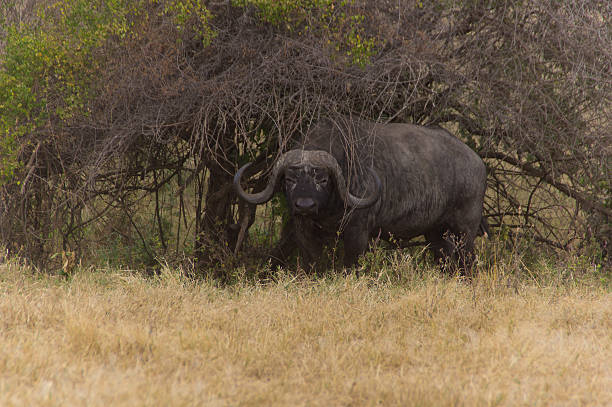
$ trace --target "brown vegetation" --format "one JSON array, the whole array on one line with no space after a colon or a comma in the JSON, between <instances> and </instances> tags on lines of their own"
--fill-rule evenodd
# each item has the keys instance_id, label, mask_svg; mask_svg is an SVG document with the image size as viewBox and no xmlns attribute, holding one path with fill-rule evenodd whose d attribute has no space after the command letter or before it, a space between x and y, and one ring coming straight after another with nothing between
<instances>
[{"instance_id":1,"label":"brown vegetation","mask_svg":"<svg viewBox=\"0 0 612 407\"><path fill-rule=\"evenodd\" d=\"M254 219L254 208L239 207L230 187L232 174L242 163L253 160L254 189L263 187L267 170L292 137L306 130L321 116L352 115L378 121L399 121L448 127L485 158L490 170L486 214L502 236L516 234L560 249L595 247L604 257L610 243L610 150L612 75L610 3L592 0L515 2L445 1L354 1L334 12L363 17L360 34L378 42L366 65L353 64L342 45L334 48L338 37L352 29L347 20L334 20L331 30L320 10L313 10L293 28L264 22L253 7L236 7L233 2L210 2L211 25L217 35L209 45L175 28L168 16L160 12L164 2L151 2L146 23L134 17L135 36L111 39L96 56L102 62L101 78L83 114L67 122L52 116L47 125L26 136L21 150L22 173L0 189L0 240L14 253L20 253L44 265L58 251L82 253L103 230L112 231L123 243L140 242L149 259L182 255L186 244L194 248L189 254L210 265L228 262L236 239L236 224L250 225ZM137 220L144 203L150 207L150 216Z\"/></svg>"}]
</instances>

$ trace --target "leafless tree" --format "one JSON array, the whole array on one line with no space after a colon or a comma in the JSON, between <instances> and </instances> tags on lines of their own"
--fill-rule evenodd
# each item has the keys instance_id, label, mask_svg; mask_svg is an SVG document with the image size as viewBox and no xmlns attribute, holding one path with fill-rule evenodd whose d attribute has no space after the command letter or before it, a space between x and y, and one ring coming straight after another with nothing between
<instances>
[{"instance_id":1,"label":"leafless tree","mask_svg":"<svg viewBox=\"0 0 612 407\"><path fill-rule=\"evenodd\" d=\"M19 184L4 185L0 193L0 237L6 246L35 258L44 259L60 245L77 251L87 228L119 212L141 240L146 240L135 215L140 201L154 202L152 231L161 243L156 257L171 250L160 198L164 188L171 190L180 211L173 235L189 232L193 237L194 255L202 264L221 263L232 257L255 216L254 208L239 206L230 186L234 171L246 161L256 161L250 173L254 189L262 188L269 168L291 139L305 132L320 116L351 115L376 121L407 122L444 126L464 140L484 158L490 171L486 210L490 223L503 233L514 233L559 249L581 248L595 240L605 253L610 243L611 200L610 196L612 61L611 3L592 0L514 2L510 1L356 1L334 11L364 16L361 35L376 39L377 49L365 66L355 65L337 40L352 27L345 22L332 29L316 22L324 18L314 9L309 18L293 29L262 22L256 9L236 7L227 2L209 4L216 36L208 47L191 32L178 32L167 16L153 10L147 14L155 19L137 26L138 33L128 41L110 41L101 52L105 68L85 114L67 123L53 117L48 127L31 134L23 153L24 168Z\"/></svg>"}]
</instances>

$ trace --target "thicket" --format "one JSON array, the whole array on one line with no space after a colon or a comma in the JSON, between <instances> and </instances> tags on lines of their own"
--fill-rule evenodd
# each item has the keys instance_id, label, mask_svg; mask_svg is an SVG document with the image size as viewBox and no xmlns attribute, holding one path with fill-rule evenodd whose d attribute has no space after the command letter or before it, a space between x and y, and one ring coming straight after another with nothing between
<instances>
[{"instance_id":1,"label":"thicket","mask_svg":"<svg viewBox=\"0 0 612 407\"><path fill-rule=\"evenodd\" d=\"M244 238L256 218L255 208L238 201L231 189L232 176L240 165L252 160L250 188L262 189L268 170L291 139L303 133L322 116L346 115L378 121L409 122L446 127L477 151L490 169L485 212L500 239L519 238L559 250L577 250L603 264L610 246L612 203L611 191L612 69L612 3L592 0L479 1L457 0L414 1L250 0L213 1L195 0L23 0L2 4L0 36L0 242L11 253L27 257L42 268L52 267L62 257L91 256L96 248L107 247L109 258L120 256L149 265L161 259L193 258L202 270L224 270L245 247ZM276 201L264 223L272 230L282 212Z\"/></svg>"}]
</instances>

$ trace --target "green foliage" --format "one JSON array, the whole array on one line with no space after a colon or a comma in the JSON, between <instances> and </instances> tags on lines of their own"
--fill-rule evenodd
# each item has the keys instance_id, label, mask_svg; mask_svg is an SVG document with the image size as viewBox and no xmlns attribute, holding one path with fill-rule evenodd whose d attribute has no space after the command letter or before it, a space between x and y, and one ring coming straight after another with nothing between
<instances>
[{"instance_id":1,"label":"green foliage","mask_svg":"<svg viewBox=\"0 0 612 407\"><path fill-rule=\"evenodd\" d=\"M346 54L350 57L353 64L363 67L370 62L370 57L374 55L377 42L375 38L366 36L363 31L362 25L365 18L363 15L354 15L349 18L350 23L348 32L345 35L344 39L347 47Z\"/></svg>"},{"instance_id":2,"label":"green foliage","mask_svg":"<svg viewBox=\"0 0 612 407\"><path fill-rule=\"evenodd\" d=\"M333 10L335 1L331 0L232 0L232 5L240 7L254 6L259 11L259 17L265 22L277 26L285 26L288 30L293 30L300 26L309 22L314 15L316 10L323 11L323 14L328 14Z\"/></svg>"},{"instance_id":3,"label":"green foliage","mask_svg":"<svg viewBox=\"0 0 612 407\"><path fill-rule=\"evenodd\" d=\"M0 162L2 166L0 173L0 182L10 180L20 166L19 157L20 147L29 144L22 139L37 129L45 126L51 117L56 117L63 121L69 120L75 115L84 111L87 99L90 95L92 82L100 68L100 62L93 54L111 36L124 37L129 31L128 15L132 3L125 0L94 1L82 0L62 0L57 2L39 6L37 24L11 23L6 26L5 48L0 57Z\"/></svg>"},{"instance_id":4,"label":"green foliage","mask_svg":"<svg viewBox=\"0 0 612 407\"><path fill-rule=\"evenodd\" d=\"M192 31L201 39L204 46L207 47L217 34L208 23L212 17L210 11L203 5L201 0L172 0L167 2L164 6L162 14L172 16L176 28L179 33L183 33L188 30Z\"/></svg>"},{"instance_id":5,"label":"green foliage","mask_svg":"<svg viewBox=\"0 0 612 407\"><path fill-rule=\"evenodd\" d=\"M88 114L88 102L95 93L96 80L100 78L106 62L103 52L99 52L111 39L120 42L135 34L135 21L150 9L144 6L163 5L162 15L172 17L179 33L191 28L207 46L215 35L208 23L210 13L200 0L143 0L136 2L125 0L60 0L49 4L41 2L38 9L36 22L31 24L5 22L5 47L0 57L0 184L9 182L24 163L19 160L20 151L32 143L28 136L40 129L52 130L49 122L63 124L77 116ZM147 16L140 21L150 21Z\"/></svg>"},{"instance_id":6,"label":"green foliage","mask_svg":"<svg viewBox=\"0 0 612 407\"><path fill-rule=\"evenodd\" d=\"M365 16L360 14L354 14L348 9L354 0L232 0L232 5L241 7L254 6L258 11L259 18L263 21L276 27L282 28L301 35L307 32L315 32L319 35L328 36L330 45L339 53L349 58L351 64L363 67L370 63L370 58L374 55L379 40L365 33L364 24Z\"/></svg>"}]
</instances>

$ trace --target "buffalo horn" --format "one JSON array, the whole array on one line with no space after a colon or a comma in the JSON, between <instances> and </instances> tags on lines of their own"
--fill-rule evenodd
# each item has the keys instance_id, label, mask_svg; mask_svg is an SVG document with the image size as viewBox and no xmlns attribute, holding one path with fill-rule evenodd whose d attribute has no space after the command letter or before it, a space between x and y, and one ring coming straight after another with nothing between
<instances>
[{"instance_id":1,"label":"buffalo horn","mask_svg":"<svg viewBox=\"0 0 612 407\"><path fill-rule=\"evenodd\" d=\"M347 189L346 183L341 170L337 161L333 156L324 151L290 150L281 156L274 167L267 185L265 189L259 193L249 194L244 191L241 186L241 178L244 172L252 163L247 163L236 172L233 183L234 189L238 196L247 202L253 204L261 204L269 201L272 197L276 188L278 177L285 169L289 165L295 165L297 166L305 164L322 167L326 167L333 174L339 195L344 199L348 206L358 209L369 207L377 201L380 195L382 187L380 179L374 170L370 168L369 170L373 177L376 184L376 191L370 196L361 198L353 196Z\"/></svg>"},{"instance_id":2,"label":"buffalo horn","mask_svg":"<svg viewBox=\"0 0 612 407\"><path fill-rule=\"evenodd\" d=\"M234 189L238 196L250 204L262 204L270 200L274 194L279 174L283 172L288 163L297 150L291 150L281 156L275 165L270 176L269 182L264 190L258 193L253 194L249 194L244 191L241 185L241 178L244 172L253 163L250 162L241 167L235 174L233 182Z\"/></svg>"}]
</instances>

